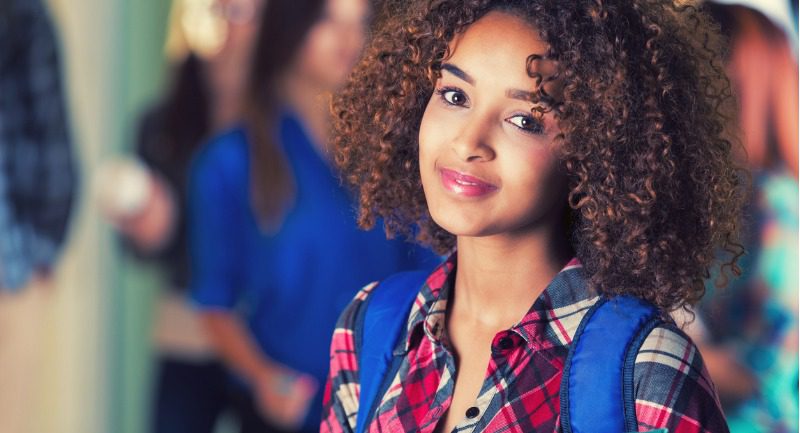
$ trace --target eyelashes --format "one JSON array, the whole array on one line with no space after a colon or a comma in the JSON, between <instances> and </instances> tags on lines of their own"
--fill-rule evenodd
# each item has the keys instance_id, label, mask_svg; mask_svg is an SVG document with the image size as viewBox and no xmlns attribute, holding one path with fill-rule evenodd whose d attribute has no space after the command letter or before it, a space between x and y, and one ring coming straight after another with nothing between
<instances>
[{"instance_id":1,"label":"eyelashes","mask_svg":"<svg viewBox=\"0 0 800 433\"><path fill-rule=\"evenodd\" d=\"M544 126L542 122L530 114L517 114L519 115L514 115L506 119L506 121L512 124L524 132L530 134L540 135L544 133Z\"/></svg>"},{"instance_id":2,"label":"eyelashes","mask_svg":"<svg viewBox=\"0 0 800 433\"><path fill-rule=\"evenodd\" d=\"M436 90L436 93L444 103L453 106L464 106L468 103L468 99L464 92L457 88L453 87L443 87Z\"/></svg>"},{"instance_id":3,"label":"eyelashes","mask_svg":"<svg viewBox=\"0 0 800 433\"><path fill-rule=\"evenodd\" d=\"M504 120L512 125L523 133L534 135L540 135L544 133L544 123L539 119L531 114L531 112L513 114ZM435 93L444 104L451 107L465 108L469 108L469 98L460 88L445 86L435 90Z\"/></svg>"}]
</instances>

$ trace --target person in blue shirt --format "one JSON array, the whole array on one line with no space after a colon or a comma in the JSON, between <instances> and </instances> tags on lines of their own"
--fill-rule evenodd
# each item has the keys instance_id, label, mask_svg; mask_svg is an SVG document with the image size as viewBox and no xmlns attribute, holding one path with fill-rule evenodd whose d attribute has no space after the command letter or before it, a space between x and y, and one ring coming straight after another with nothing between
<instances>
[{"instance_id":1,"label":"person in blue shirt","mask_svg":"<svg viewBox=\"0 0 800 433\"><path fill-rule=\"evenodd\" d=\"M272 0L267 3L256 42L242 125L217 136L200 151L191 170L189 201L192 295L214 344L234 377L233 398L243 432L318 431L322 405L322 390L328 370L330 338L338 316L356 293L356 289L382 276L405 269L432 269L439 260L434 254L401 240L387 241L381 228L362 232L356 225L356 204L333 169L327 152L328 110L325 96L342 84L362 48L368 12L367 0Z\"/></svg>"}]
</instances>

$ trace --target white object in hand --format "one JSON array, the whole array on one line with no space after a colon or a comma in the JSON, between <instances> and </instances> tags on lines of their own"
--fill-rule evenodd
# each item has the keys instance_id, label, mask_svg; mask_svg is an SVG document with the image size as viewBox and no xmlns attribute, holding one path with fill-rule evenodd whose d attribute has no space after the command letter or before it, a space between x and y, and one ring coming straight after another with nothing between
<instances>
[{"instance_id":1,"label":"white object in hand","mask_svg":"<svg viewBox=\"0 0 800 433\"><path fill-rule=\"evenodd\" d=\"M152 191L152 181L150 172L144 164L134 158L117 158L103 163L98 171L95 181L95 185L100 206L111 218L129 218L137 215L145 208Z\"/></svg>"}]
</instances>

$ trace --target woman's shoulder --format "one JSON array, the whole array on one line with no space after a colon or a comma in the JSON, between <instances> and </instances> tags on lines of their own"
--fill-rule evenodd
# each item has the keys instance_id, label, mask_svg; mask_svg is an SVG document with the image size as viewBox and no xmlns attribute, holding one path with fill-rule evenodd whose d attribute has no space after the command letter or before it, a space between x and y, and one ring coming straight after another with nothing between
<instances>
[{"instance_id":1,"label":"woman's shoulder","mask_svg":"<svg viewBox=\"0 0 800 433\"><path fill-rule=\"evenodd\" d=\"M360 315L364 313L365 305L376 287L379 285L380 281L375 281L366 285L360 289L340 315L335 330L333 343L337 344L337 334L347 335L348 337L352 336L359 321Z\"/></svg>"},{"instance_id":2,"label":"woman's shoulder","mask_svg":"<svg viewBox=\"0 0 800 433\"><path fill-rule=\"evenodd\" d=\"M649 428L668 428L670 432L706 431L715 432L728 432L715 387L706 369L701 353L690 337L675 324L668 322L654 328L645 339L638 352L634 368L634 393L636 401L637 418L640 425Z\"/></svg>"},{"instance_id":3,"label":"woman's shoulder","mask_svg":"<svg viewBox=\"0 0 800 433\"><path fill-rule=\"evenodd\" d=\"M637 372L637 385L647 385L638 381L648 379L670 380L672 375L679 373L690 378L702 379L705 373L705 369L700 351L690 337L673 322L665 322L652 329L644 340L637 354L635 363ZM653 374L658 372L662 374Z\"/></svg>"},{"instance_id":4,"label":"woman's shoulder","mask_svg":"<svg viewBox=\"0 0 800 433\"><path fill-rule=\"evenodd\" d=\"M325 413L330 413L329 418L335 420L334 424L347 425L354 429L360 393L359 376L359 369L356 328L368 299L379 282L374 282L365 286L357 293L348 306L344 309L339 318L332 337L330 352L330 365L329 376L324 399ZM339 411L333 406L342 407L344 411ZM327 431L324 423L322 431Z\"/></svg>"},{"instance_id":5,"label":"woman's shoulder","mask_svg":"<svg viewBox=\"0 0 800 433\"><path fill-rule=\"evenodd\" d=\"M200 150L194 162L194 166L195 170L207 170L212 169L216 171L222 171L227 174L242 173L248 166L249 157L247 136L242 126L235 126L222 131L211 137Z\"/></svg>"},{"instance_id":6,"label":"woman's shoulder","mask_svg":"<svg viewBox=\"0 0 800 433\"><path fill-rule=\"evenodd\" d=\"M437 273L437 269L432 272L428 269L397 272L379 281L372 282L359 290L340 316L337 327L350 332L357 331L365 319L367 304L376 304L376 315L371 316L373 320L380 320L384 328L393 329L402 325L404 319L408 318L410 313L413 313L413 303L426 293L430 280Z\"/></svg>"}]
</instances>

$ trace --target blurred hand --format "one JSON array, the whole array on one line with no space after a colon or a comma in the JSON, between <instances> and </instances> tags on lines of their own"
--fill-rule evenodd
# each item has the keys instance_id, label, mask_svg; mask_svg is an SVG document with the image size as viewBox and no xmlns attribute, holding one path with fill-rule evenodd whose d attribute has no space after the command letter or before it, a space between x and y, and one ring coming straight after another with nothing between
<instances>
[{"instance_id":1,"label":"blurred hand","mask_svg":"<svg viewBox=\"0 0 800 433\"><path fill-rule=\"evenodd\" d=\"M254 404L264 418L277 427L287 430L298 430L304 421L312 400L318 388L318 384L314 378L277 363L261 351L247 327L234 312L222 310L210 310L201 313L202 319L216 348L228 366L245 378L252 385Z\"/></svg>"},{"instance_id":2,"label":"blurred hand","mask_svg":"<svg viewBox=\"0 0 800 433\"><path fill-rule=\"evenodd\" d=\"M173 196L165 181L151 173L147 172L142 189L135 205L128 203L119 204L124 200L133 203L131 199L124 196L125 188L112 183L105 187L110 191L103 191L109 197L101 197L101 209L106 219L122 234L131 240L137 247L146 252L158 250L171 238L177 211ZM115 193L114 187L118 187L116 194L121 196L110 196Z\"/></svg>"},{"instance_id":3,"label":"blurred hand","mask_svg":"<svg viewBox=\"0 0 800 433\"><path fill-rule=\"evenodd\" d=\"M158 177L151 176L149 195L142 209L134 215L118 216L111 221L124 235L130 239L141 249L145 251L159 250L172 236L177 209L172 195L166 183Z\"/></svg>"},{"instance_id":4,"label":"blurred hand","mask_svg":"<svg viewBox=\"0 0 800 433\"><path fill-rule=\"evenodd\" d=\"M93 188L100 209L104 217L119 231L128 238L145 253L159 250L170 240L173 233L176 217L179 210L173 194L167 181L136 159L128 158L116 158L103 163L93 179Z\"/></svg>"},{"instance_id":5,"label":"blurred hand","mask_svg":"<svg viewBox=\"0 0 800 433\"><path fill-rule=\"evenodd\" d=\"M299 429L302 425L318 387L317 381L312 377L295 371L283 366L272 364L257 377L255 384L255 396L258 407L263 416L271 423L283 429Z\"/></svg>"}]
</instances>

